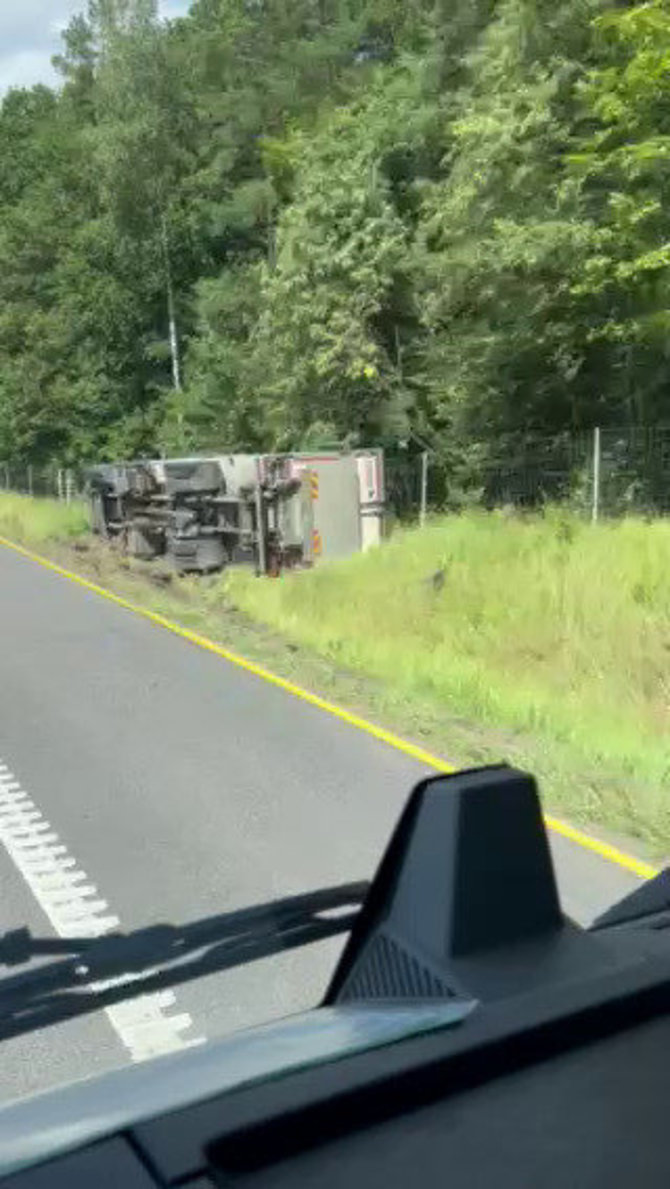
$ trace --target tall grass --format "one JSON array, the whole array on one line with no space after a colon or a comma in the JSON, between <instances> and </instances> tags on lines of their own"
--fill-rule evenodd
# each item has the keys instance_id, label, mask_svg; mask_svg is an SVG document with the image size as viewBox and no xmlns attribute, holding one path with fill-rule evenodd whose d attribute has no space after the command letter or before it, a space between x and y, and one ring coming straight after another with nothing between
<instances>
[{"instance_id":1,"label":"tall grass","mask_svg":"<svg viewBox=\"0 0 670 1189\"><path fill-rule=\"evenodd\" d=\"M555 509L542 516L524 518L476 512L437 519L423 530L399 530L383 548L274 581L257 581L238 573L227 579L233 599L248 613L344 665L371 673L406 695L434 699L455 714L483 724L534 735L540 746L566 751L586 772L603 774L619 787L617 812L609 814L613 825L630 826L647 835L670 840L669 783L670 767L670 522L630 519L591 526ZM444 584L437 590L430 575L444 569Z\"/></svg>"},{"instance_id":2,"label":"tall grass","mask_svg":"<svg viewBox=\"0 0 670 1189\"><path fill-rule=\"evenodd\" d=\"M10 493L0 493L0 534L14 541L26 544L39 544L55 540L67 540L80 535L90 529L87 508L83 502L75 501L69 504L46 498L36 498Z\"/></svg>"}]
</instances>

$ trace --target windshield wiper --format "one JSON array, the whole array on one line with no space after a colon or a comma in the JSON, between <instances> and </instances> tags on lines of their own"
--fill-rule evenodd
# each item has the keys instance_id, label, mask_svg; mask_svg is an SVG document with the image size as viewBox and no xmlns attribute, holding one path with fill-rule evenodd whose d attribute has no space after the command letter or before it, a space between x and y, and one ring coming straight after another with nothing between
<instances>
[{"instance_id":1,"label":"windshield wiper","mask_svg":"<svg viewBox=\"0 0 670 1189\"><path fill-rule=\"evenodd\" d=\"M123 1000L158 991L351 930L370 885L366 881L321 890L207 918L181 926L157 924L128 933L110 933L97 938L34 938L26 928L0 935L0 965L15 966L46 955L67 954L67 958L0 980L0 1040L12 1037L113 1005Z\"/></svg>"}]
</instances>

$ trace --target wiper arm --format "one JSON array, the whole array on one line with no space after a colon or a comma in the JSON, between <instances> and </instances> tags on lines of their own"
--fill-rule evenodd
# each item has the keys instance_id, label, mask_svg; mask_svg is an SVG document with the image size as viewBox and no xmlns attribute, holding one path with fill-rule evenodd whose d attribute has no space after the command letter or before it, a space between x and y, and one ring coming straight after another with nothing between
<instances>
[{"instance_id":1,"label":"wiper arm","mask_svg":"<svg viewBox=\"0 0 670 1189\"><path fill-rule=\"evenodd\" d=\"M182 926L158 924L126 934L112 933L96 938L33 938L26 928L0 936L0 965L17 965L46 954L67 953L70 957L0 981L0 1040L107 1007L123 1000L151 993L351 930L370 884L362 882L339 886L207 918Z\"/></svg>"}]
</instances>

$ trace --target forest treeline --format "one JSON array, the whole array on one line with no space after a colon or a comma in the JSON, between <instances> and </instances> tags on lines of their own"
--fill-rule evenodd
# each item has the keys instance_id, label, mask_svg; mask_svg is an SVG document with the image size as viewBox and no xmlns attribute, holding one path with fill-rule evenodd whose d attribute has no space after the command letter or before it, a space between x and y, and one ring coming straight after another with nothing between
<instances>
[{"instance_id":1,"label":"forest treeline","mask_svg":"<svg viewBox=\"0 0 670 1189\"><path fill-rule=\"evenodd\" d=\"M87 460L217 447L230 450L427 442L454 473L472 470L508 434L555 434L611 425L650 425L670 420L670 2L608 5L596 0L200 0L183 19L160 22L154 0L92 0L64 33L57 88L11 89L0 107L0 459L75 465Z\"/></svg>"}]
</instances>

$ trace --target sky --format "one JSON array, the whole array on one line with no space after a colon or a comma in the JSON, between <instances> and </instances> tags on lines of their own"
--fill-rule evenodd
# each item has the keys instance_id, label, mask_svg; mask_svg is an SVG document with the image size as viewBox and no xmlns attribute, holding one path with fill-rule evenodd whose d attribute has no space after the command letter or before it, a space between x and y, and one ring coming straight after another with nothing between
<instances>
[{"instance_id":1,"label":"sky","mask_svg":"<svg viewBox=\"0 0 670 1189\"><path fill-rule=\"evenodd\" d=\"M0 96L12 86L30 86L39 82L53 84L56 80L50 61L52 55L60 50L60 31L75 13L87 7L85 0L0 0ZM188 0L160 0L161 15L168 17L182 15L189 7Z\"/></svg>"}]
</instances>

